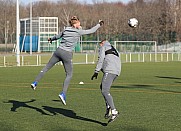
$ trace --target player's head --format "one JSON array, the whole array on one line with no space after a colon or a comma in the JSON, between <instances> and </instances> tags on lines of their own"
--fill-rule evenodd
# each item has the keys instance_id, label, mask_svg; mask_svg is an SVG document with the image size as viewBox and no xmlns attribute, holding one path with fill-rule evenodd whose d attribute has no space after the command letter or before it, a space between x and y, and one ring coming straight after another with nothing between
<instances>
[{"instance_id":1,"label":"player's head","mask_svg":"<svg viewBox=\"0 0 181 131\"><path fill-rule=\"evenodd\" d=\"M103 39L99 44L101 45L99 46L103 46L106 40L107 39Z\"/></svg>"},{"instance_id":2,"label":"player's head","mask_svg":"<svg viewBox=\"0 0 181 131\"><path fill-rule=\"evenodd\" d=\"M69 20L69 24L73 27L78 28L80 28L80 22L78 17L76 16L75 16L71 17L71 19Z\"/></svg>"}]
</instances>

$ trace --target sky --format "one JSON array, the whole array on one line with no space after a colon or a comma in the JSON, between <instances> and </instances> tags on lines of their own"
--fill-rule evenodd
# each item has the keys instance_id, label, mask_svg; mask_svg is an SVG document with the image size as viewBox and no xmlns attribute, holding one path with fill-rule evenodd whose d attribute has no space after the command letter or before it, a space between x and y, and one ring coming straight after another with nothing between
<instances>
[{"instance_id":1,"label":"sky","mask_svg":"<svg viewBox=\"0 0 181 131\"><path fill-rule=\"evenodd\" d=\"M122 1L123 3L127 3L132 0L107 0L108 2L117 2L117 1ZM34 2L34 1L43 1L43 0L20 0L20 2L25 3L25 4L28 4L30 1ZM92 3L92 0L77 0L81 2L86 1L86 3L90 3L91 4ZM49 0L49 1L57 1L57 0ZM97 0L97 1L101 1L101 0ZM96 0L95 0L96 1Z\"/></svg>"}]
</instances>

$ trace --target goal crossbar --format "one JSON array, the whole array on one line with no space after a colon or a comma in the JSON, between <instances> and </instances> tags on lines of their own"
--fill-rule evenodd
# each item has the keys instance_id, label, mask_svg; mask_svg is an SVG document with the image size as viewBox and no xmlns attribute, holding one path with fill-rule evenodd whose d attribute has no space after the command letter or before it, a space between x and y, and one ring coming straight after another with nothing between
<instances>
[{"instance_id":1,"label":"goal crossbar","mask_svg":"<svg viewBox=\"0 0 181 131\"><path fill-rule=\"evenodd\" d=\"M114 47L116 48L117 47L117 43L153 43L154 45L154 47L155 51L153 52L157 53L157 42L155 41L114 41Z\"/></svg>"}]
</instances>

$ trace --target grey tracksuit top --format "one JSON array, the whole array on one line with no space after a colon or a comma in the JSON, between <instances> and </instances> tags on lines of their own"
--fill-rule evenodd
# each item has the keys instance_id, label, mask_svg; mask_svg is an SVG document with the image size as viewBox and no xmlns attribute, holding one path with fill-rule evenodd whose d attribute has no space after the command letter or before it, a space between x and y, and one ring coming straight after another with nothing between
<instances>
[{"instance_id":1,"label":"grey tracksuit top","mask_svg":"<svg viewBox=\"0 0 181 131\"><path fill-rule=\"evenodd\" d=\"M110 73L115 74L119 76L121 72L121 63L119 55L117 56L114 54L106 54L105 52L111 49L112 48L111 44L107 41L104 42L106 43L102 44L104 45L100 47L99 52L97 65L95 71L96 72L98 73L100 70L104 72L102 73ZM118 53L117 50L116 53Z\"/></svg>"},{"instance_id":2,"label":"grey tracksuit top","mask_svg":"<svg viewBox=\"0 0 181 131\"><path fill-rule=\"evenodd\" d=\"M92 29L85 30L79 29L72 27L67 27L63 30L65 31L63 31L51 38L52 42L54 40L56 40L60 38L62 38L61 43L59 46L59 48L60 48L67 51L72 52L72 51L76 45L79 40L80 36L82 35L94 33L100 26L100 24L97 24L97 25L91 28Z\"/></svg>"}]
</instances>

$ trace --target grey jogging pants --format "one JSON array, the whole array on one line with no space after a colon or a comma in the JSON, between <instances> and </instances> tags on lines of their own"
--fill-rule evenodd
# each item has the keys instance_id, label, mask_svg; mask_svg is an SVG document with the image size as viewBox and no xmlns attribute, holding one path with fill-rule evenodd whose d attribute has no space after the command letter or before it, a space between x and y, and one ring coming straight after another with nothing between
<instances>
[{"instance_id":1,"label":"grey jogging pants","mask_svg":"<svg viewBox=\"0 0 181 131\"><path fill-rule=\"evenodd\" d=\"M110 93L110 89L113 82L117 77L117 75L115 74L108 73L104 73L100 87L102 95L103 95L106 105L107 109L109 107L111 107L112 110L115 109L115 105L114 104L113 99Z\"/></svg>"},{"instance_id":2,"label":"grey jogging pants","mask_svg":"<svg viewBox=\"0 0 181 131\"><path fill-rule=\"evenodd\" d=\"M36 78L35 81L39 82L40 80L48 70L49 70L58 62L62 61L64 68L64 69L66 73L66 77L63 84L63 92L66 94L71 78L72 78L73 70L72 60L73 54L72 52L69 52L59 48L57 48L57 49L53 54L49 61L46 65L40 72Z\"/></svg>"}]
</instances>

